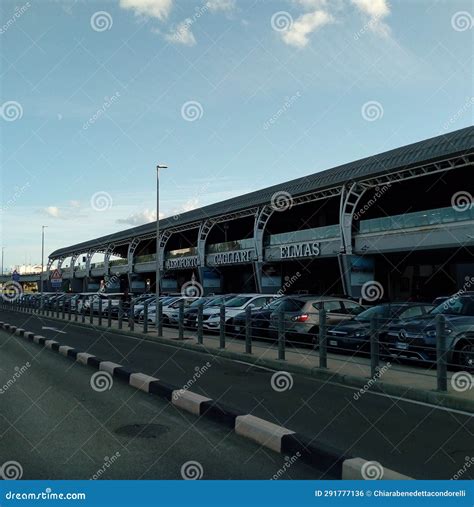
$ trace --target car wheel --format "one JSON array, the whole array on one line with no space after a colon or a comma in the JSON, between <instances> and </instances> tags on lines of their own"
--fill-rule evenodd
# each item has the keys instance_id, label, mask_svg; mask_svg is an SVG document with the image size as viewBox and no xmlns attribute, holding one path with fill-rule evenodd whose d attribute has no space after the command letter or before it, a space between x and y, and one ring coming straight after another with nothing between
<instances>
[{"instance_id":1,"label":"car wheel","mask_svg":"<svg viewBox=\"0 0 474 507\"><path fill-rule=\"evenodd\" d=\"M464 370L468 370L469 371L474 370L474 342L470 341L463 341L457 349L455 362L457 366Z\"/></svg>"}]
</instances>

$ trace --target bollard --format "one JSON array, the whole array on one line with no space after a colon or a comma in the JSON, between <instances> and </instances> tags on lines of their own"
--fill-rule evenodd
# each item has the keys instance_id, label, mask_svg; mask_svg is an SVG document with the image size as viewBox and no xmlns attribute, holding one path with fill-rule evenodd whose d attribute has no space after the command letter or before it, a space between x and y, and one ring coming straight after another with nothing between
<instances>
[{"instance_id":1,"label":"bollard","mask_svg":"<svg viewBox=\"0 0 474 507\"><path fill-rule=\"evenodd\" d=\"M278 360L285 360L285 340L284 317L284 312L281 308L278 311Z\"/></svg>"},{"instance_id":2,"label":"bollard","mask_svg":"<svg viewBox=\"0 0 474 507\"><path fill-rule=\"evenodd\" d=\"M102 298L99 297L98 306L98 325L101 326L102 326L102 312L103 302Z\"/></svg>"},{"instance_id":3,"label":"bollard","mask_svg":"<svg viewBox=\"0 0 474 507\"><path fill-rule=\"evenodd\" d=\"M225 306L222 304L220 307L220 333L219 344L219 348L224 349L226 344L225 343L225 314Z\"/></svg>"},{"instance_id":4,"label":"bollard","mask_svg":"<svg viewBox=\"0 0 474 507\"><path fill-rule=\"evenodd\" d=\"M159 300L156 314L157 324L156 322L157 327L157 331L158 337L162 337L163 335L163 311L162 313L163 306L161 300L160 302Z\"/></svg>"},{"instance_id":5,"label":"bollard","mask_svg":"<svg viewBox=\"0 0 474 507\"><path fill-rule=\"evenodd\" d=\"M204 304L202 303L198 305L197 324L197 340L199 344L203 344L203 312Z\"/></svg>"},{"instance_id":6,"label":"bollard","mask_svg":"<svg viewBox=\"0 0 474 507\"><path fill-rule=\"evenodd\" d=\"M371 377L375 377L378 371L379 365L379 343L378 322L378 318L375 316L373 316L370 321L370 349L371 371Z\"/></svg>"},{"instance_id":7,"label":"bollard","mask_svg":"<svg viewBox=\"0 0 474 507\"><path fill-rule=\"evenodd\" d=\"M144 304L143 315L143 333L148 333L148 306L149 302L147 300Z\"/></svg>"},{"instance_id":8,"label":"bollard","mask_svg":"<svg viewBox=\"0 0 474 507\"><path fill-rule=\"evenodd\" d=\"M120 298L118 308L118 329L120 330L122 329L123 321L123 302Z\"/></svg>"},{"instance_id":9,"label":"bollard","mask_svg":"<svg viewBox=\"0 0 474 507\"><path fill-rule=\"evenodd\" d=\"M319 347L319 368L327 368L327 328L326 311L323 307L319 312L319 335L318 339Z\"/></svg>"},{"instance_id":10,"label":"bollard","mask_svg":"<svg viewBox=\"0 0 474 507\"><path fill-rule=\"evenodd\" d=\"M128 316L129 324L129 329L132 331L134 331L135 324L134 313L134 304L135 303L131 302L128 310L129 314Z\"/></svg>"},{"instance_id":11,"label":"bollard","mask_svg":"<svg viewBox=\"0 0 474 507\"><path fill-rule=\"evenodd\" d=\"M251 307L247 305L245 312L245 352L248 354L252 354L252 316Z\"/></svg>"},{"instance_id":12,"label":"bollard","mask_svg":"<svg viewBox=\"0 0 474 507\"><path fill-rule=\"evenodd\" d=\"M107 327L111 328L111 299L109 299L108 302L108 308L107 323Z\"/></svg>"},{"instance_id":13,"label":"bollard","mask_svg":"<svg viewBox=\"0 0 474 507\"><path fill-rule=\"evenodd\" d=\"M178 326L178 337L180 340L184 339L184 300L181 300L179 304Z\"/></svg>"},{"instance_id":14,"label":"bollard","mask_svg":"<svg viewBox=\"0 0 474 507\"><path fill-rule=\"evenodd\" d=\"M443 392L447 392L447 371L446 348L445 315L437 315L435 320L436 322L436 354L437 376L437 390Z\"/></svg>"}]
</instances>

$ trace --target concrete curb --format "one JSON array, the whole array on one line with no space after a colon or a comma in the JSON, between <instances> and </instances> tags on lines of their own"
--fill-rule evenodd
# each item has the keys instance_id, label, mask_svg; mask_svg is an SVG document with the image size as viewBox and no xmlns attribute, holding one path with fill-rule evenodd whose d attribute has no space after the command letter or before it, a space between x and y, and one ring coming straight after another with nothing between
<instances>
[{"instance_id":1,"label":"concrete curb","mask_svg":"<svg viewBox=\"0 0 474 507\"><path fill-rule=\"evenodd\" d=\"M283 370L294 373L310 376L319 380L343 384L341 385L362 389L371 377L362 378L357 376L344 374L319 368L310 368L274 359L256 357L255 355L230 351L225 349L208 349L203 345L185 342L191 337L186 337L182 340L173 340L161 337L145 335L135 331L104 328L107 332L123 336L129 336L178 348L182 348L205 354L248 362L256 365L270 368L278 371ZM474 412L474 401L469 399L456 397L446 393L439 392L435 390L428 391L411 387L409 388L387 383L380 379L371 385L370 391L420 402L427 403L450 409ZM79 322L73 322L73 324L89 329L97 329L97 326ZM61 322L63 321L54 317L48 317Z\"/></svg>"},{"instance_id":2,"label":"concrete curb","mask_svg":"<svg viewBox=\"0 0 474 507\"><path fill-rule=\"evenodd\" d=\"M156 378L140 372L132 372L116 363L101 359L91 354L79 351L74 348L21 329L17 331L16 327L0 322L0 328L27 339L84 365L91 366L107 375L124 380L132 387L164 398L179 408L195 415L208 418L232 428L236 433L276 452L287 455L295 455L324 473L340 479L411 479L394 471L385 468L377 462L349 456L333 448L322 446L286 428L249 414L241 414L197 393L167 384ZM374 468L379 476L372 476Z\"/></svg>"}]
</instances>

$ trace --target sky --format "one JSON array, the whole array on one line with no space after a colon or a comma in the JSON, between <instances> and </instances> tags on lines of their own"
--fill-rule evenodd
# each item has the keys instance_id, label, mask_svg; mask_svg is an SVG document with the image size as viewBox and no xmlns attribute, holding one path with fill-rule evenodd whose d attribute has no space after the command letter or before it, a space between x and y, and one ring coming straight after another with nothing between
<instances>
[{"instance_id":1,"label":"sky","mask_svg":"<svg viewBox=\"0 0 474 507\"><path fill-rule=\"evenodd\" d=\"M56 249L155 220L155 167L158 162L169 166L161 172L161 216L169 216L471 125L473 114L472 48L473 18L471 1L407 0L198 0L2 0L0 35L1 243L5 248L5 266L41 261L41 225L46 225L46 254Z\"/></svg>"}]
</instances>

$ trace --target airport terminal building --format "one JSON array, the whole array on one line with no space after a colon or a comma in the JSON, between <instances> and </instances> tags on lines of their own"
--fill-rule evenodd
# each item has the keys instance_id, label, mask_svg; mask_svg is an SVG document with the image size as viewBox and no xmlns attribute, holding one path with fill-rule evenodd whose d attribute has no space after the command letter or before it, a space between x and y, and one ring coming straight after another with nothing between
<instances>
[{"instance_id":1,"label":"airport terminal building","mask_svg":"<svg viewBox=\"0 0 474 507\"><path fill-rule=\"evenodd\" d=\"M474 275L474 128L470 127L402 147L165 219L160 220L159 255L162 292L176 292L187 282L199 283L205 294L231 292L295 293L305 291L312 293L343 294L360 298L362 287L372 280L383 288L384 297L391 299L428 298L461 290ZM132 292L154 291L156 272L156 222L58 249L50 254L48 269L60 268L63 278L63 288L77 292L97 289L104 285L110 291L127 288Z\"/></svg>"}]
</instances>

